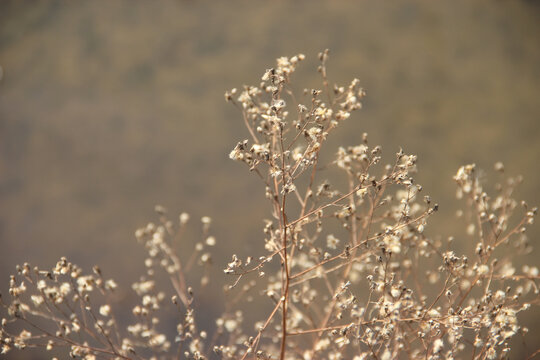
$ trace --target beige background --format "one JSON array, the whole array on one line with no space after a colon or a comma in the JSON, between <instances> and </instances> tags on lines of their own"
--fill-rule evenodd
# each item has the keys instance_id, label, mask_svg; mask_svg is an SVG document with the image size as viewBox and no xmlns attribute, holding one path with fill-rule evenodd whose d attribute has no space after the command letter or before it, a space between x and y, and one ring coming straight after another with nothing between
<instances>
[{"instance_id":1,"label":"beige background","mask_svg":"<svg viewBox=\"0 0 540 360\"><path fill-rule=\"evenodd\" d=\"M315 60L317 52L330 47L329 75L338 84L357 76L368 93L363 111L357 113L337 132L328 149L333 153L339 143L358 144L361 132L368 131L372 144L381 144L389 159L400 147L419 156L419 181L441 206L441 211L429 228L432 233L451 234L456 226L453 175L460 164L473 162L490 171L495 161L504 161L508 173L525 175L525 181L517 196L539 205L540 118L540 7L535 1L406 1L400 2L328 1L265 2L261 1L103 1L84 2L48 1L39 2L9 1L0 2L0 65L5 73L0 84L0 275L3 293L16 263L26 261L49 268L62 255L89 269L95 262L127 288L119 300L129 302L129 285L142 271L143 251L132 238L135 228L153 219L153 207L157 202L169 208L174 219L180 211L189 211L195 219L203 215L213 216L222 256L215 259L217 269L223 268L231 253L261 255L262 218L267 217L263 190L256 179L226 156L238 140L248 137L238 113L222 99L226 89L256 82L277 56L304 53L309 57L297 77L299 86L318 87ZM523 321L538 333L540 319L532 316ZM539 226L535 225L529 235L538 246ZM538 250L527 261L538 266ZM220 304L214 304L207 317L219 311ZM539 347L533 336L529 341L531 348Z\"/></svg>"}]
</instances>

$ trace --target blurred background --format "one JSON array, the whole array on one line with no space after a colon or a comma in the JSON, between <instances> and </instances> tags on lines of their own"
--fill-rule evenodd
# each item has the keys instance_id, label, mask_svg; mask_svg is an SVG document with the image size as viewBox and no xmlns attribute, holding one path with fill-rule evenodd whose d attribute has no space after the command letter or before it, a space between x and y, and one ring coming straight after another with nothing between
<instances>
[{"instance_id":1,"label":"blurred background","mask_svg":"<svg viewBox=\"0 0 540 360\"><path fill-rule=\"evenodd\" d=\"M419 173L416 178L442 207L428 229L447 236L461 223L453 220L456 206L452 176L461 164L474 162L490 174L495 161L503 161L508 174L522 174L525 180L515 197L540 206L540 124L540 4L533 1L464 1L436 2L425 0L395 2L327 1L264 2L260 1L102 1L88 2L48 1L1 1L0 6L0 65L4 72L0 85L0 289L4 294L16 264L26 261L41 267L52 267L61 255L89 270L98 263L108 277L113 276L131 297L129 286L143 271L144 250L135 243L134 230L154 218L154 204L165 205L174 220L182 210L190 213L196 225L202 215L211 215L221 257L214 260L217 268L222 269L232 253L262 255L262 219L268 217L263 186L240 164L229 161L228 154L237 141L248 137L239 114L223 97L225 90L245 84L257 84L265 69L273 66L276 57L304 53L308 58L295 77L298 87L320 87L316 66L317 52L330 48L329 79L343 85L357 76L367 92L363 110L356 113L336 132L327 150L333 153L339 145L359 144L362 132L369 132L371 144L381 144L387 160L403 146L405 152L419 155ZM529 315L522 323L531 328L530 350L539 347L540 318ZM534 225L530 234L532 244L538 246L539 225ZM538 249L524 261L538 266ZM222 277L213 284L231 280ZM10 353L13 358L24 353Z\"/></svg>"}]
</instances>

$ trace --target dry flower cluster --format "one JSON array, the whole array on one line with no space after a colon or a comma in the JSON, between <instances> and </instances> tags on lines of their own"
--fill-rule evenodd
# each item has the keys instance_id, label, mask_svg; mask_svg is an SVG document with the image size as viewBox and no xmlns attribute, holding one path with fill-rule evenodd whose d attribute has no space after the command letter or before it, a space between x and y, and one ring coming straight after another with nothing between
<instances>
[{"instance_id":1,"label":"dry flower cluster","mask_svg":"<svg viewBox=\"0 0 540 360\"><path fill-rule=\"evenodd\" d=\"M104 278L97 267L89 275L63 257L52 270L41 270L24 263L10 281L10 299L1 300L9 315L2 320L1 335L2 353L27 347L65 348L73 358L140 359L144 358L229 359L452 359L456 358L489 359L509 358L509 340L528 331L518 324L519 314L538 302L538 268L533 266L513 267L514 256L531 251L525 229L532 224L538 210L510 197L520 178L504 178L504 167L500 162L494 166L504 179L491 197L483 190L475 164L461 167L454 178L466 207L458 214L475 244L470 253L460 254L452 249L457 240L428 235L427 222L439 208L415 181L416 156L399 151L390 165L382 165L381 147L368 145L368 134L363 134L360 145L339 148L332 164L319 164L321 150L332 131L359 109L365 93L356 78L347 86L329 85L326 70L328 50L319 54L322 87L294 94L290 79L305 55L278 58L276 67L265 72L259 85L229 90L224 97L240 110L251 139L240 141L230 153L230 158L243 163L262 180L272 215L265 223L262 254L244 259L234 255L223 271L233 278L227 288L231 299L213 327L200 331L196 316L194 291L184 276L195 266L201 266L201 287L210 281L204 269L211 263L211 248L217 241L209 232L211 218L202 218L203 237L187 259L178 257L172 244L181 238L190 215L182 213L176 223L168 219L164 208L156 207L160 220L136 231L136 237L147 249L146 275L132 285L141 302L131 310L136 321L125 329L117 322L110 295L118 286L113 280ZM271 303L270 311L253 324L245 324L238 298ZM176 306L177 332L173 337L160 329L159 311L167 301ZM322 177L328 167L343 172L345 187L338 190ZM163 273L169 278L175 293L169 294L156 287L156 277ZM262 294L254 289L263 284Z\"/></svg>"}]
</instances>

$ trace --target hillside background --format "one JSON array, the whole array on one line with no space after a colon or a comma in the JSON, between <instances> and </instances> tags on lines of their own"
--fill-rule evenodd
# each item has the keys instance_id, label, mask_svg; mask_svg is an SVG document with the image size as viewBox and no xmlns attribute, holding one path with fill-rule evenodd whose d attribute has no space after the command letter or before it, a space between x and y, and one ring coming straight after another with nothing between
<instances>
[{"instance_id":1,"label":"hillside background","mask_svg":"<svg viewBox=\"0 0 540 360\"><path fill-rule=\"evenodd\" d=\"M257 255L262 253L262 219L267 216L263 190L255 177L226 157L237 141L248 137L238 112L223 100L224 90L258 82L264 70L273 66L275 57L305 53L308 59L296 76L298 86L317 87L316 53L330 47L329 77L340 85L357 76L368 94L362 111L355 113L334 136L327 150L333 152L339 144L357 144L363 131L370 134L370 144L381 144L387 160L401 147L419 157L418 180L442 208L427 230L448 236L461 224L454 219L456 204L452 176L461 164L474 162L490 174L494 162L503 161L509 174L522 174L526 179L516 197L540 206L540 4L534 1L331 1L264 2L260 1L98 1L80 2L58 1L0 1L0 65L3 70L0 93L0 288L5 294L9 275L23 261L50 268L62 255L88 269L97 264L125 288L118 301L129 303L132 296L128 285L143 272L144 250L137 245L132 232L154 218L154 204L166 205L175 220L181 211L189 211L195 221L205 214L213 218L220 256L214 260L219 271L233 253ZM529 234L538 249L525 260L538 266L540 226L534 225ZM533 334L540 332L540 318L528 316L523 322ZM534 335L528 341L532 349L540 346ZM203 321L220 311L217 303ZM216 282L229 281L218 271ZM470 239L459 237L463 245Z\"/></svg>"}]
</instances>

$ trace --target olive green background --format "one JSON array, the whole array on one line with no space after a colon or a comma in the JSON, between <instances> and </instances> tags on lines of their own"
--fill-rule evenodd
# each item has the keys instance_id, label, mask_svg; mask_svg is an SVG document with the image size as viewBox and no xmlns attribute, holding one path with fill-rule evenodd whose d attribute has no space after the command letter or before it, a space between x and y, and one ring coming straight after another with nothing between
<instances>
[{"instance_id":1,"label":"olive green background","mask_svg":"<svg viewBox=\"0 0 540 360\"><path fill-rule=\"evenodd\" d=\"M242 166L227 159L237 141L248 137L238 112L223 100L223 91L246 84L257 84L265 69L273 66L275 57L305 53L308 58L295 78L299 88L320 86L315 61L318 52L330 47L329 77L342 85L357 76L368 94L362 111L355 113L332 138L326 151L334 152L339 144L356 145L364 131L370 134L370 144L381 144L388 162L400 147L419 156L418 180L442 208L427 230L448 236L462 223L455 220L455 188L451 178L459 165L473 162L490 171L495 161L503 161L509 174L523 174L526 179L516 197L540 205L540 125L540 5L533 1L293 1L4 1L0 2L0 66L4 69L0 87L0 277L4 294L15 264L25 262L50 268L61 255L89 269L96 263L126 289L119 301L131 296L129 284L143 272L144 251L134 240L133 231L153 218L154 204L166 205L174 219L182 211L189 211L195 220L206 214L212 217L219 244L215 268L222 269L232 253L262 255L262 219L268 217L263 186ZM539 308L535 307L524 321L533 333L540 331ZM222 306L203 299L212 310L206 316L215 315ZM531 241L538 246L539 226L532 226ZM538 250L525 260L538 266ZM214 288L227 279L218 270ZM540 345L533 335L528 342L532 349Z\"/></svg>"}]
</instances>

